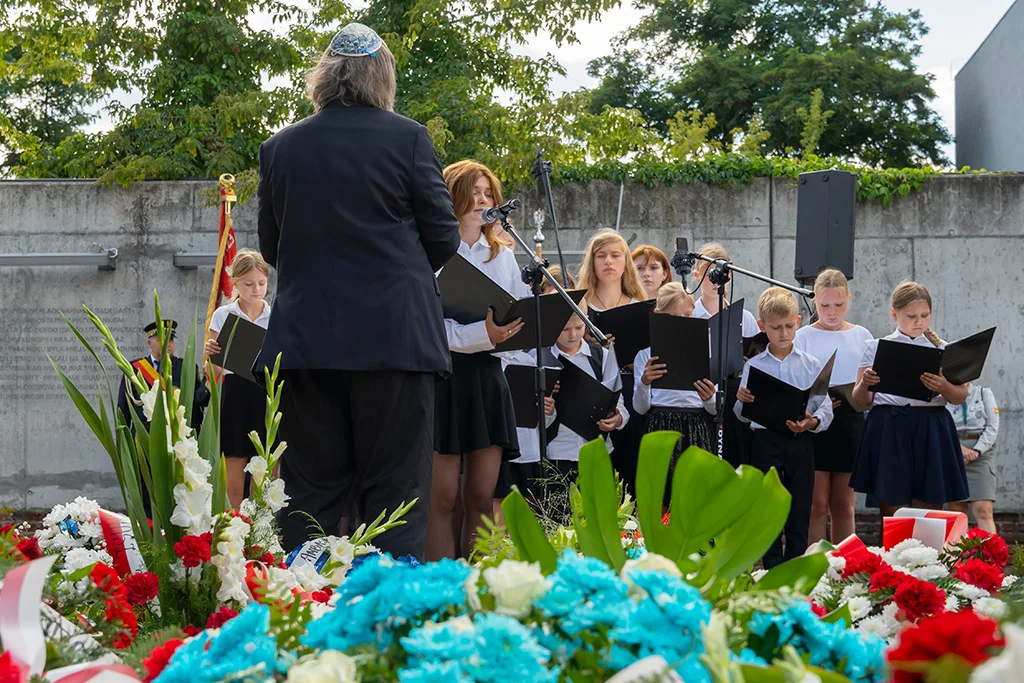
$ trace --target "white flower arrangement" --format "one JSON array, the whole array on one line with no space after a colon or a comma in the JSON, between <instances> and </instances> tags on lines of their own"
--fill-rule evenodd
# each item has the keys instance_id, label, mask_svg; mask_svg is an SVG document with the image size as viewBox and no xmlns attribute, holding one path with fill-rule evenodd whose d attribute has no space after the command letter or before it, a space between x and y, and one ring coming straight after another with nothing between
<instances>
[{"instance_id":1,"label":"white flower arrangement","mask_svg":"<svg viewBox=\"0 0 1024 683\"><path fill-rule=\"evenodd\" d=\"M249 598L245 588L246 570L245 547L251 526L239 516L233 516L224 526L219 525L212 545L211 562L217 570L220 581L220 586L217 593L217 599L223 603L234 600L245 605Z\"/></svg>"},{"instance_id":2,"label":"white flower arrangement","mask_svg":"<svg viewBox=\"0 0 1024 683\"><path fill-rule=\"evenodd\" d=\"M70 503L54 506L42 521L42 527L34 534L39 540L39 546L44 551L54 547L63 551L75 548L85 548L99 550L105 550L105 543L99 517L100 507L96 501L80 496Z\"/></svg>"}]
</instances>

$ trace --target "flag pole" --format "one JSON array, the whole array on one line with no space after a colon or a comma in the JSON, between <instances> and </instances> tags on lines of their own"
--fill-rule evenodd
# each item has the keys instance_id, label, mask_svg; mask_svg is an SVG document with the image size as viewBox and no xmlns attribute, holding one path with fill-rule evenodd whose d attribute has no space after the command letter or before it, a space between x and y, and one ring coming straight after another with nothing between
<instances>
[{"instance_id":1,"label":"flag pole","mask_svg":"<svg viewBox=\"0 0 1024 683\"><path fill-rule=\"evenodd\" d=\"M209 326L219 298L226 249L230 235L233 230L233 223L231 215L231 206L237 199L233 189L235 179L232 174L222 174L219 179L221 202L220 230L218 251L215 266L213 281L206 314L202 361L202 366L205 367L207 358L205 350L206 342L209 338Z\"/></svg>"}]
</instances>

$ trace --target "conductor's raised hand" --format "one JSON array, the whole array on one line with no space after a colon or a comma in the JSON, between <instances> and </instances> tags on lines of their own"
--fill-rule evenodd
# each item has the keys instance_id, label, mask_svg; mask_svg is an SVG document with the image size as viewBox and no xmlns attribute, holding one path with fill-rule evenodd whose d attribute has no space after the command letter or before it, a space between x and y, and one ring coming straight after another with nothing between
<instances>
[{"instance_id":1,"label":"conductor's raised hand","mask_svg":"<svg viewBox=\"0 0 1024 683\"><path fill-rule=\"evenodd\" d=\"M816 428L818 424L818 419L805 412L804 417L798 421L787 420L786 425L793 433L802 433Z\"/></svg>"},{"instance_id":2,"label":"conductor's raised hand","mask_svg":"<svg viewBox=\"0 0 1024 683\"><path fill-rule=\"evenodd\" d=\"M597 425L601 431L606 433L614 431L620 427L623 421L622 415L616 410L611 416L605 419L598 421Z\"/></svg>"},{"instance_id":3,"label":"conductor's raised hand","mask_svg":"<svg viewBox=\"0 0 1024 683\"><path fill-rule=\"evenodd\" d=\"M754 400L754 396L745 385L739 388L737 395L737 400L743 403L752 403Z\"/></svg>"},{"instance_id":4,"label":"conductor's raised hand","mask_svg":"<svg viewBox=\"0 0 1024 683\"><path fill-rule=\"evenodd\" d=\"M705 378L694 383L694 387L702 401L708 401L715 395L715 385L710 380Z\"/></svg>"},{"instance_id":5,"label":"conductor's raised hand","mask_svg":"<svg viewBox=\"0 0 1024 683\"><path fill-rule=\"evenodd\" d=\"M659 358L653 355L647 362L644 369L641 380L644 385L650 386L652 382L664 376L667 372L667 365L655 362Z\"/></svg>"},{"instance_id":6,"label":"conductor's raised hand","mask_svg":"<svg viewBox=\"0 0 1024 683\"><path fill-rule=\"evenodd\" d=\"M501 327L495 323L493 317L493 309L489 309L486 316L485 321L488 336L490 340L495 346L509 339L521 330L524 324L521 318L515 320Z\"/></svg>"},{"instance_id":7,"label":"conductor's raised hand","mask_svg":"<svg viewBox=\"0 0 1024 683\"><path fill-rule=\"evenodd\" d=\"M864 370L862 377L862 382L866 387L870 387L876 385L880 382L880 376L874 371L873 367L869 367Z\"/></svg>"}]
</instances>

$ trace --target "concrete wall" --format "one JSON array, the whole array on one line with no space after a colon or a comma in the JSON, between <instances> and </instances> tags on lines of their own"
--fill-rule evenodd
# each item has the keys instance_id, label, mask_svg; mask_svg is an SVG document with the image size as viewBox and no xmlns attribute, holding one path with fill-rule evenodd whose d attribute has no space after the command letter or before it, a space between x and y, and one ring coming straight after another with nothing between
<instances>
[{"instance_id":1,"label":"concrete wall","mask_svg":"<svg viewBox=\"0 0 1024 683\"><path fill-rule=\"evenodd\" d=\"M185 323L197 310L201 326L213 268L182 272L171 264L175 252L211 252L216 249L217 209L202 206L208 182L140 183L127 190L101 188L89 182L40 182L0 182L0 253L89 251L115 246L121 251L116 272L102 272L90 267L0 267L0 504L16 508L44 508L82 493L116 506L119 495L109 462L65 395L46 359L48 353L92 397L103 376L60 321L60 311L87 327L80 305L87 303L109 323L126 354L144 354L143 326L152 320L152 291L158 289L165 312ZM1002 425L997 458L1000 481L999 509L1024 510L1024 371L1024 306L1020 293L1024 278L1024 176L956 176L931 181L924 189L885 208L876 203L858 205L854 301L850 318L882 336L892 331L887 299L893 287L908 276L927 284L935 298L935 328L950 341L995 324L999 327L983 380L994 389L1001 406ZM714 238L726 245L738 265L792 282L797 195L795 182L763 179L745 187L690 185L653 188L630 184L625 188L620 230L671 253L676 236L687 237L693 246ZM597 181L589 185L557 187L555 199L563 249L581 250L594 229L615 225L619 186ZM235 219L240 246L255 246L255 204L236 208ZM524 205L516 222L527 236L534 235L533 212L541 206L532 189L519 193ZM764 287L753 280L737 277L736 296L754 300ZM549 218L545 253L555 258ZM90 341L98 335L86 328Z\"/></svg>"},{"instance_id":2,"label":"concrete wall","mask_svg":"<svg viewBox=\"0 0 1024 683\"><path fill-rule=\"evenodd\" d=\"M1024 60L1024 3L1018 0L1007 11L1000 21L955 77L955 117L956 163L958 167L968 166L996 171L1024 171L1024 128L1020 124L1020 113L1024 106L1024 73L1020 70Z\"/></svg>"}]
</instances>

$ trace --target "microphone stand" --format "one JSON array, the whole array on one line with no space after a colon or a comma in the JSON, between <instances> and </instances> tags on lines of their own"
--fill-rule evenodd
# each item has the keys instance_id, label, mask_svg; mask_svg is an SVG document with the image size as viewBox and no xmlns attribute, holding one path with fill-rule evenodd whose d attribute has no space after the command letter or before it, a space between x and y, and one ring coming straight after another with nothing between
<instances>
[{"instance_id":1,"label":"microphone stand","mask_svg":"<svg viewBox=\"0 0 1024 683\"><path fill-rule=\"evenodd\" d=\"M719 458L724 458L724 433L726 384L727 380L725 318L722 314L726 306L726 290L734 272L747 276L773 286L780 287L799 295L814 298L813 292L734 265L731 261L723 259L713 259L695 252L686 253L676 252L672 259L672 264L684 282L694 263L699 260L709 264L706 277L717 286L718 304L718 336L719 346L717 374L718 378L715 397L716 413L717 449Z\"/></svg>"},{"instance_id":2,"label":"microphone stand","mask_svg":"<svg viewBox=\"0 0 1024 683\"><path fill-rule=\"evenodd\" d=\"M522 280L531 287L535 304L536 326L536 361L535 388L537 396L538 430L540 459L543 464L547 459L547 450L544 402L547 386L543 357L543 343L540 296L542 284L545 278L552 284L555 290L568 304L572 310L583 322L594 338L603 345L607 345L607 338L586 316L558 281L550 273L546 267L550 264L547 260L537 256L535 250L531 249L509 222L506 214L502 214L500 220L503 228L529 257L531 262L522 268ZM546 501L547 487L545 483L544 496Z\"/></svg>"},{"instance_id":3,"label":"microphone stand","mask_svg":"<svg viewBox=\"0 0 1024 683\"><path fill-rule=\"evenodd\" d=\"M550 178L553 167L552 163L543 159L542 150L538 148L535 162L530 171L536 182L540 180L552 220L556 249L562 274L562 285L568 284L568 272L566 268L564 257L560 244L557 222L552 196Z\"/></svg>"}]
</instances>

